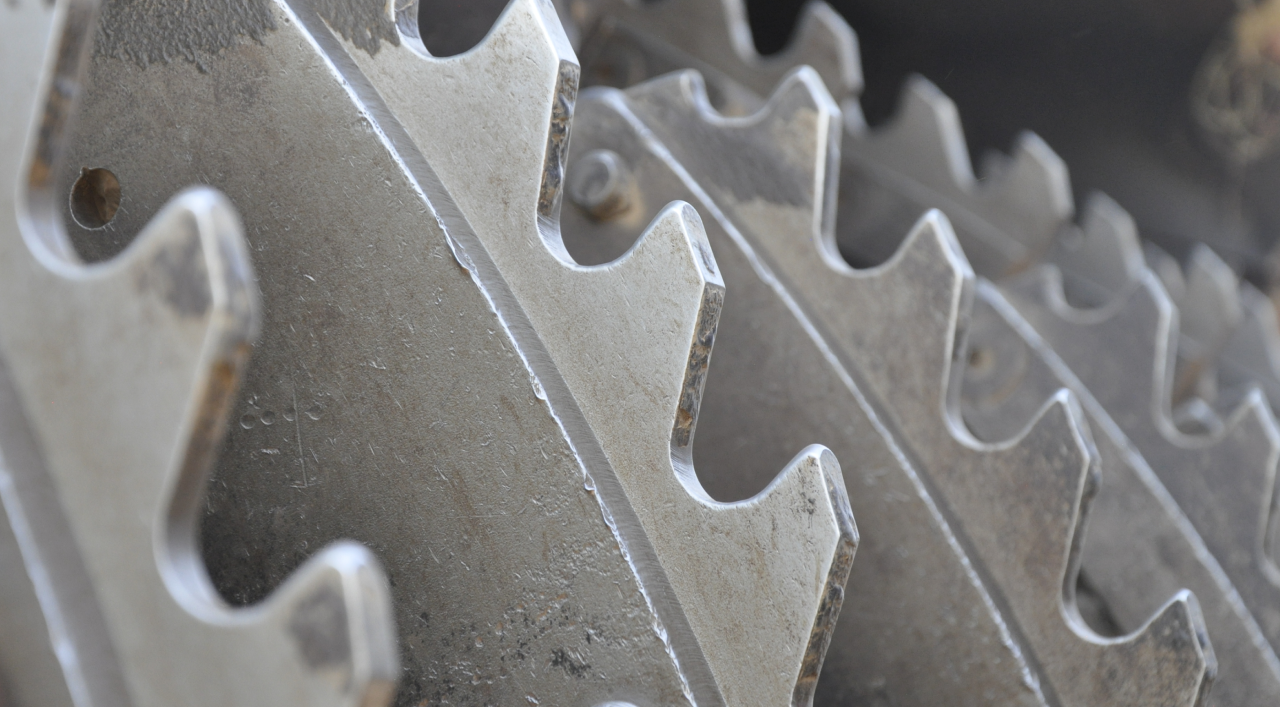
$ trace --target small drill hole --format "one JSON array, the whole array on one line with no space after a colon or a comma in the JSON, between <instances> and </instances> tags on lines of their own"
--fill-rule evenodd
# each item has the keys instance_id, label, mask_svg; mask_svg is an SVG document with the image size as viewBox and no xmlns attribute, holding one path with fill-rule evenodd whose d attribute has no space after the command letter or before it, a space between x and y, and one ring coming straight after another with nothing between
<instances>
[{"instance_id":1,"label":"small drill hole","mask_svg":"<svg viewBox=\"0 0 1280 708\"><path fill-rule=\"evenodd\" d=\"M968 360L969 366L975 373L982 374L986 374L994 366L995 358L994 352L987 348L976 347L970 351Z\"/></svg>"},{"instance_id":2,"label":"small drill hole","mask_svg":"<svg viewBox=\"0 0 1280 708\"><path fill-rule=\"evenodd\" d=\"M116 176L110 171L104 168L82 168L81 174L73 184L70 197L70 207L73 218L84 228L93 229L105 227L114 217L119 207L121 195L120 185Z\"/></svg>"}]
</instances>

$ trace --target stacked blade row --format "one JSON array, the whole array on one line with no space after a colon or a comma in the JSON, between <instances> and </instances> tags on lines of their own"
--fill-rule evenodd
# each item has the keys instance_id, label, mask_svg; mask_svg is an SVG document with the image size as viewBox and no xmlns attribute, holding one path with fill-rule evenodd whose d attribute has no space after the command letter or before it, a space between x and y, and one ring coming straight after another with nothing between
<instances>
[{"instance_id":1,"label":"stacked blade row","mask_svg":"<svg viewBox=\"0 0 1280 708\"><path fill-rule=\"evenodd\" d=\"M423 42L419 4L339 0L13 0L0 11L0 436L0 690L17 704L994 704L1273 705L1280 702L1280 569L1274 560L1280 397L1280 320L1270 302L1203 246L1184 264L1144 242L1123 207L1097 193L1077 213L1063 162L1030 132L974 173L954 104L923 77L909 80L890 123L868 128L857 103L863 85L854 31L825 3L808 4L789 48L769 58L756 54L740 0L511 0L480 44L458 56L434 57Z\"/></svg>"}]
</instances>

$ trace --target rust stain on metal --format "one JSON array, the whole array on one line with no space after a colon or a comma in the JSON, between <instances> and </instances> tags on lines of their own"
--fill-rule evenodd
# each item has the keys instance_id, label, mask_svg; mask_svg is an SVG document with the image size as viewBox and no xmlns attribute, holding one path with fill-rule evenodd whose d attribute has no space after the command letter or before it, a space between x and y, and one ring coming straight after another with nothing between
<instances>
[{"instance_id":1,"label":"rust stain on metal","mask_svg":"<svg viewBox=\"0 0 1280 708\"><path fill-rule=\"evenodd\" d=\"M691 443L703 392L708 367L724 299L724 287L709 283L705 288L703 301L695 331L678 405L677 417L672 436L673 444L676 448L685 448Z\"/></svg>"},{"instance_id":2,"label":"rust stain on metal","mask_svg":"<svg viewBox=\"0 0 1280 708\"><path fill-rule=\"evenodd\" d=\"M104 2L94 44L95 54L132 62L144 68L154 63L168 63L179 59L193 63L203 72L209 72L207 62L222 51L236 47L246 39L262 43L267 33L275 29L275 21L267 0L110 0Z\"/></svg>"},{"instance_id":3,"label":"rust stain on metal","mask_svg":"<svg viewBox=\"0 0 1280 708\"><path fill-rule=\"evenodd\" d=\"M55 162L63 145L63 137L79 88L80 67L85 58L86 40L95 20L93 11L81 4L70 4L62 35L57 41L55 69L55 80L49 83L50 90L41 118L34 156L28 177L31 190L35 192L52 189L55 182Z\"/></svg>"},{"instance_id":4,"label":"rust stain on metal","mask_svg":"<svg viewBox=\"0 0 1280 708\"><path fill-rule=\"evenodd\" d=\"M846 491L832 474L826 477L826 487L840 530L840 540L835 557L829 569L824 592L819 605L792 696L792 705L812 705L817 683L829 645L833 635L844 599L844 590L860 538L851 512ZM835 463L834 455L828 450L822 454Z\"/></svg>"},{"instance_id":5,"label":"rust stain on metal","mask_svg":"<svg viewBox=\"0 0 1280 708\"><path fill-rule=\"evenodd\" d=\"M543 178L539 197L538 210L540 217L551 218L557 214L561 198L569 143L570 130L579 82L579 67L572 62L561 61L555 89L550 128L544 161Z\"/></svg>"},{"instance_id":6,"label":"rust stain on metal","mask_svg":"<svg viewBox=\"0 0 1280 708\"><path fill-rule=\"evenodd\" d=\"M250 354L250 345L242 342L235 345L222 357L213 363L204 382L205 388L177 480L169 513L170 523L181 524L193 517L202 503L204 490L216 449L224 437L228 415L241 376Z\"/></svg>"}]
</instances>

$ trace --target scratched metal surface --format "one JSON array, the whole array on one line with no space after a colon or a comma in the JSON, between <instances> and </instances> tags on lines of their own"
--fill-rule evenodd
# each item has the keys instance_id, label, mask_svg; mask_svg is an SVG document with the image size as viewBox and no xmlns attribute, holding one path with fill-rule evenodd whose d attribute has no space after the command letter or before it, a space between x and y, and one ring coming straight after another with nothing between
<instances>
[{"instance_id":1,"label":"scratched metal surface","mask_svg":"<svg viewBox=\"0 0 1280 708\"><path fill-rule=\"evenodd\" d=\"M1063 387L1071 388L1080 398L1099 452L1101 475L1099 490L1086 531L1081 572L1085 587L1097 596L1107 617L1093 617L1093 626L1105 634L1120 635L1138 630L1167 598L1185 587L1196 594L1220 669L1209 699L1212 705L1262 705L1274 702L1280 693L1280 666L1257 621L1194 527L1130 441L1092 395L989 282L980 283L969 332L970 352L963 390L964 419L974 433L984 440L1002 440L1021 428L1046 396ZM1114 623L1107 628L1099 619Z\"/></svg>"},{"instance_id":2,"label":"scratched metal surface","mask_svg":"<svg viewBox=\"0 0 1280 708\"><path fill-rule=\"evenodd\" d=\"M3 54L5 103L0 111L0 251L4 308L0 308L0 439L4 448L3 499L72 701L84 704L265 703L339 705L383 702L393 691L396 655L386 579L369 550L351 542L326 547L255 609L230 608L218 599L198 560L195 518L212 454L225 429L226 413L250 343L257 333L258 300L239 218L226 198L210 188L169 185L166 204L140 229L134 246L110 264L89 267L77 259L65 234L54 189L96 16L95 1L65 0L55 3L8 3L0 11L5 32L12 34Z\"/></svg>"},{"instance_id":3,"label":"scratched metal surface","mask_svg":"<svg viewBox=\"0 0 1280 708\"><path fill-rule=\"evenodd\" d=\"M625 101L597 90L581 97L569 163L570 179L583 157L600 148L618 153L632 181L627 210L600 222L567 202L563 214L566 246L576 259L587 264L607 262L623 254L634 242L636 228L670 200L684 198L710 215L703 222L728 288L694 446L694 459L700 481L715 498L727 501L747 498L765 488L793 452L818 439L849 463L842 466L853 510L861 528L875 529L861 543L815 699L825 704L931 704L952 700L1031 705L1041 700L1026 682L1027 667L1002 628L1003 621L927 489L867 404L863 393L825 357L822 347L771 284L754 251L743 243L734 225L708 209L710 205L674 171L628 119ZM793 193L801 190L801 179L787 185Z\"/></svg>"},{"instance_id":4,"label":"scratched metal surface","mask_svg":"<svg viewBox=\"0 0 1280 708\"><path fill-rule=\"evenodd\" d=\"M83 165L107 166L119 176L123 194L119 216L105 231L74 230L72 236L84 254L132 233L153 214L175 183L205 182L225 190L241 210L262 294L264 322L205 503L202 538L209 570L222 595L237 604L259 600L314 551L333 539L354 538L377 552L391 579L404 670L396 702L519 703L552 695L589 704L612 700L683 704L681 682L631 570L572 451L494 312L454 256L429 208L283 6L269 5L275 29L222 50L205 68L179 57L147 66L100 53L92 61L78 135L62 178L65 189Z\"/></svg>"},{"instance_id":5,"label":"scratched metal surface","mask_svg":"<svg viewBox=\"0 0 1280 708\"><path fill-rule=\"evenodd\" d=\"M798 69L776 90L764 110L746 119L725 118L714 110L698 76L690 71L634 87L627 93L650 129L703 186L739 228L818 329L826 334L837 359L875 395L869 396L912 460L921 466L961 528L1001 604L1008 608L1049 700L1088 703L1110 701L1189 703L1203 701L1216 669L1194 598L1184 591L1174 595L1144 629L1117 641L1097 636L1077 618L1071 593L1083 542L1083 530L1097 487L1097 457L1081 410L1069 394L1061 391L1042 404L1035 418L1015 439L989 445L972 438L959 419L959 375L975 279L944 216L934 211L922 218L895 256L883 268L855 270L834 255L836 223L832 224L836 152L830 140L840 135L840 112L811 69ZM809 177L807 198L793 204L787 191L775 194L769 177L753 181L742 176L767 164L771 175L793 169Z\"/></svg>"},{"instance_id":6,"label":"scratched metal surface","mask_svg":"<svg viewBox=\"0 0 1280 708\"><path fill-rule=\"evenodd\" d=\"M419 170L424 182L448 191L459 213L443 215L458 243L461 258L491 295L500 312L520 311L528 323L514 330L548 396L609 507L630 506L632 519L615 516L624 539L643 532L653 560L640 565L642 577L661 569L673 605L656 604L678 657L695 638L705 668L689 665L690 689L697 702L807 703L857 537L836 458L818 444L798 452L764 493L736 504L715 503L696 480L690 449L711 347L725 290L698 213L686 203L667 204L625 257L601 267L580 266L565 252L558 226L563 170L579 70L550 2L514 0L483 43L467 54L445 59L430 57L406 32L400 46L372 55L346 43L343 52L360 71L347 74L360 92L377 91L380 121L400 140L410 140L432 171ZM423 109L422 96L449 96L455 113ZM743 647L771 647L744 663Z\"/></svg>"}]
</instances>

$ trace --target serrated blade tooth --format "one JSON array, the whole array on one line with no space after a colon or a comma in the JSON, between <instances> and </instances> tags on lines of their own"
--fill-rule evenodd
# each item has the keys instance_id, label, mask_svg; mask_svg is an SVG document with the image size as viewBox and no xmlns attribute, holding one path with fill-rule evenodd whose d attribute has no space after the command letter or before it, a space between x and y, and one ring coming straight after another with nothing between
<instances>
[{"instance_id":1,"label":"serrated blade tooth","mask_svg":"<svg viewBox=\"0 0 1280 708\"><path fill-rule=\"evenodd\" d=\"M707 232L731 295L716 337L722 342L709 376L695 454L701 458L699 477L718 498L740 499L769 484L775 468L760 460L818 439L860 465L844 470L845 483L858 490L851 500L879 536L894 542L872 546L870 564L881 572L850 575L840 622L835 629L819 698L880 690L901 702L930 702L960 695L982 695L1017 703L1043 701L1023 660L951 530L917 476L864 399L858 387L831 358L825 344L719 205L744 201L761 208L757 216L781 228L819 233L824 230L821 206L837 159L827 151L839 129L838 111L812 70L804 68L785 79L763 113L725 125L711 108L700 78L693 71L662 77L623 92L593 89L580 100L569 179L593 156L607 150L627 166L636 187L629 210L602 222L582 209L565 206L565 235L570 252L591 262L607 261L629 249L631 223L669 199L691 199L708 215ZM734 176L729 183L693 178L690 169ZM964 629L936 631L956 615L966 617ZM934 679L920 682L903 666L922 666ZM918 563L926 564L936 582L919 583ZM746 178L770 164L769 179ZM761 140L763 134L788 136L784 143ZM779 392L761 400L760 389Z\"/></svg>"},{"instance_id":2,"label":"serrated blade tooth","mask_svg":"<svg viewBox=\"0 0 1280 708\"><path fill-rule=\"evenodd\" d=\"M225 428L229 405L258 326L259 305L242 226L227 198L208 188L189 189L168 200L121 256L108 266L86 267L73 253L53 196L70 114L94 23L94 5L13 5L0 10L8 31L46 41L5 66L6 95L21 117L4 137L2 258L6 291L0 347L17 409L5 417L22 419L42 451L9 457L6 507L13 511L33 501L32 489L47 482L55 488L79 557L38 557L48 548L41 539L23 550L30 568L45 565L51 581L78 579L55 566L84 564L84 586L49 588L41 603L51 625L85 618L86 597L97 603L102 618L62 629L68 642L57 647L73 698L86 702L188 703L201 702L369 703L388 700L398 668L387 581L369 550L352 542L325 547L257 608L233 610L218 598L197 555L196 519L209 467Z\"/></svg>"},{"instance_id":3,"label":"serrated blade tooth","mask_svg":"<svg viewBox=\"0 0 1280 708\"><path fill-rule=\"evenodd\" d=\"M1208 634L1221 665L1213 696L1223 704L1271 703L1280 692L1280 664L1252 613L1241 603L1236 589L1162 483L1100 404L991 283L983 282L979 286L968 338L971 353L964 383L964 415L966 423L984 440L1000 440L1016 432L1050 393L1065 386L1077 394L1088 418L1099 453L1100 486L1090 514L1080 571L1089 589L1101 596L1117 634L1141 628L1166 599L1188 587L1195 595L1207 621Z\"/></svg>"},{"instance_id":4,"label":"serrated blade tooth","mask_svg":"<svg viewBox=\"0 0 1280 708\"><path fill-rule=\"evenodd\" d=\"M1144 241L1142 245L1144 258L1147 266L1158 278L1173 303L1181 301L1185 296L1187 286L1185 277L1181 266L1175 258L1167 252L1149 241Z\"/></svg>"},{"instance_id":5,"label":"serrated blade tooth","mask_svg":"<svg viewBox=\"0 0 1280 708\"><path fill-rule=\"evenodd\" d=\"M603 18L598 28L602 36L588 41L583 53L589 76L592 72L592 64L607 42L637 43L636 51L647 58L647 68L642 74L620 84L625 86L673 69L689 67L701 69L717 87L726 102L721 109L733 114L743 114L758 108L758 101L771 93L779 81L794 68L805 64L814 68L830 88L837 101L856 101L863 84L856 36L845 20L824 1L810 0L801 11L794 36L780 53L765 58L756 51L743 0L668 0L657 4L628 0L611 0L592 10L592 16Z\"/></svg>"},{"instance_id":6,"label":"serrated blade tooth","mask_svg":"<svg viewBox=\"0 0 1280 708\"><path fill-rule=\"evenodd\" d=\"M1280 588L1270 578L1268 560L1262 556L1262 540L1269 520L1280 441L1275 422L1259 391L1250 392L1216 435L1188 435L1179 431L1171 419L1170 393L1178 333L1177 313L1156 276L1147 271L1124 296L1098 310L1077 310L1065 302L1059 282L1044 269L1011 282L1007 289L1008 297L1078 377L1151 465L1229 576L1274 649L1280 636L1280 624L1269 619L1280 598Z\"/></svg>"},{"instance_id":7,"label":"serrated blade tooth","mask_svg":"<svg viewBox=\"0 0 1280 708\"><path fill-rule=\"evenodd\" d=\"M866 179L880 182L921 209L939 205L954 215L963 244L978 273L995 277L1020 268L1044 252L1072 214L1071 191L1064 164L1042 140L1030 133L1020 134L1013 155L989 160L988 176L980 183L973 173L955 105L927 79L913 75L904 88L897 115L886 125L870 132L858 130L857 124L849 124L851 139L846 147L846 158L859 166Z\"/></svg>"},{"instance_id":8,"label":"serrated blade tooth","mask_svg":"<svg viewBox=\"0 0 1280 708\"><path fill-rule=\"evenodd\" d=\"M1177 417L1189 417L1190 422L1203 418L1209 421L1208 429L1200 422L1191 422L1189 430L1201 429L1212 430L1220 427L1208 402L1218 400L1217 359L1243 315L1238 293L1238 281L1232 269L1206 246L1198 245L1193 251L1185 268L1183 293L1175 302L1179 312L1180 333L1178 345L1178 358L1172 397ZM1203 402L1198 403L1191 397L1199 398Z\"/></svg>"},{"instance_id":9,"label":"serrated blade tooth","mask_svg":"<svg viewBox=\"0 0 1280 708\"><path fill-rule=\"evenodd\" d=\"M744 55L759 63L741 0L718 0L711 2L676 0L659 4L639 3L628 0L611 0L603 3L589 4L590 29L580 52L584 66L583 81L585 85L629 86L661 74L692 66L700 67L715 83L718 104L736 114L750 113L762 99L733 75L744 68ZM707 57L714 57L725 66L717 67L707 61Z\"/></svg>"},{"instance_id":10,"label":"serrated blade tooth","mask_svg":"<svg viewBox=\"0 0 1280 708\"><path fill-rule=\"evenodd\" d=\"M514 0L483 43L467 54L444 60L431 58L410 42L372 54L343 48L361 73L350 81L367 81L385 103L380 122L392 134L400 132L423 157L440 186L452 198L471 233L456 229L458 244L481 286L492 292L500 310L519 310L535 334L517 340L545 362L539 376L553 411L564 420L576 447L601 451L586 462L591 476L615 486L601 492L611 506L630 506L637 526L662 569L672 608L678 608L686 625L681 661L701 659L706 670L690 679L695 701L786 703L803 694L804 666L823 602L844 579L829 570L853 555L848 508L832 502L827 488L831 465L799 465L758 498L737 504L715 504L700 488L686 457L723 295L717 268L696 213L687 204L673 203L622 259L596 267L580 267L564 251L557 221L568 130L577 88L577 67L551 10L534 0ZM421 95L452 95L461 76L472 89L458 95L449 112L423 110ZM773 646L764 664L741 662L741 646ZM801 497L824 501L809 512L797 503ZM759 554L762 547L777 547L779 553ZM772 609L754 613L764 602Z\"/></svg>"},{"instance_id":11,"label":"serrated blade tooth","mask_svg":"<svg viewBox=\"0 0 1280 708\"><path fill-rule=\"evenodd\" d=\"M1033 253L1041 254L1048 248L1065 220L1070 217L1073 209L1071 191L1065 164L1039 136L1029 131L1023 131L1017 135L1012 155L990 150L983 154L979 180L990 193L991 203L979 209L993 215L992 219L1016 238L1027 243Z\"/></svg>"},{"instance_id":12,"label":"serrated blade tooth","mask_svg":"<svg viewBox=\"0 0 1280 708\"><path fill-rule=\"evenodd\" d=\"M1093 445L1063 446L1061 440L1080 437L1086 430L1077 426L1084 418L1073 397L1063 390L1048 403L1016 442L991 454L991 469L1007 468L1016 478L1030 471L1036 475L1039 504L1016 493L999 501L1013 513L989 530L990 538L977 540L1002 549L993 572L1015 577L1033 566L1032 559L1053 558L1046 567L1067 568L1067 577L1072 577L1078 568L1085 518L1098 484L1096 460L1083 453ZM1105 684L1105 695L1118 703L1148 703L1155 694L1192 705L1203 701L1216 673L1216 662L1194 596L1183 590L1172 597L1159 613L1109 651L1083 655L1058 642L1046 642L1038 648L1038 657L1048 672L1065 671L1069 675L1105 674L1109 670L1120 670L1129 680ZM1023 629L1034 636L1061 634L1062 599L1052 592L1054 582L1061 583L1061 576L1047 573L1037 584L1041 592L1040 624ZM1069 624L1072 632L1102 642L1082 621ZM1024 622L1030 608L1019 608ZM974 484L974 493L986 492ZM1188 686L1188 677L1200 679ZM1045 455L1046 448L1059 451Z\"/></svg>"},{"instance_id":13,"label":"serrated blade tooth","mask_svg":"<svg viewBox=\"0 0 1280 708\"><path fill-rule=\"evenodd\" d=\"M633 508L604 474L622 443L601 444L582 416L559 415L557 372L518 301L492 272L488 252L476 244L475 229L505 218L533 227L506 232L519 245L548 249L537 221L558 208L558 164L567 134L574 68L566 44L540 3L521 0L511 5L487 42L463 57L431 61L459 71L494 65L495 42L516 56L497 73L525 86L501 104L527 121L530 95L542 127L502 136L516 145L492 186L489 221L463 212L453 196L484 174L448 172L450 188L441 187L439 174L467 164L484 139L451 143L464 156L429 164L345 51L369 58L368 35L342 39L341 29L383 6L270 2L264 6L275 29L263 29L260 43L244 36L199 67L183 59L142 65L112 56L94 56L86 96L87 130L72 147L71 165L111 165L132 199L119 228L154 213L167 185L206 180L236 195L250 232L266 316L202 524L202 540L219 590L242 603L264 594L321 540L358 537L377 549L395 585L405 678L399 702L555 702L663 704L724 701ZM679 300L683 308L653 336L680 336L685 356L672 391L653 398L669 404L660 445L668 471L684 379L697 343L687 321L705 312L718 286L701 268L688 221L676 212L653 241L674 248L650 275L650 289ZM436 77L448 90L403 83L400 96L459 121L468 106L462 99L450 114L448 97L461 94L453 77ZM803 463L788 478L813 485L816 518L831 518L831 496L822 485L827 466ZM229 100L215 88L220 77L252 77L258 93ZM379 59L400 56L412 35L380 35ZM807 622L812 625L823 601L815 590ZM826 536L830 561L844 536ZM118 140L142 126L146 141ZM820 587L823 574L812 566L804 576ZM352 10L355 19L320 16ZM189 159L168 159L178 146ZM787 561L812 560L801 551Z\"/></svg>"},{"instance_id":14,"label":"serrated blade tooth","mask_svg":"<svg viewBox=\"0 0 1280 708\"><path fill-rule=\"evenodd\" d=\"M1161 638L1176 636L1183 642L1197 644L1202 650L1206 677L1193 701L1193 705L1207 705L1218 671L1218 662L1212 646L1208 642L1204 626L1204 620L1196 596L1185 590L1173 596L1165 606L1142 630L1142 641L1135 643L1131 650L1135 655L1150 651L1162 654L1166 648L1159 646ZM1187 668L1172 662L1160 668L1166 679L1176 681ZM1136 702L1142 700L1135 692L1121 699L1133 698ZM1195 634L1188 633L1190 628Z\"/></svg>"},{"instance_id":15,"label":"serrated blade tooth","mask_svg":"<svg viewBox=\"0 0 1280 708\"><path fill-rule=\"evenodd\" d=\"M1255 383L1265 392L1273 410L1280 409L1280 324L1280 318L1271 299L1247 282L1240 284L1240 302L1242 309L1242 319L1231 335L1219 358L1219 377L1224 388L1236 388Z\"/></svg>"},{"instance_id":16,"label":"serrated blade tooth","mask_svg":"<svg viewBox=\"0 0 1280 708\"><path fill-rule=\"evenodd\" d=\"M1100 308L1082 309L1072 307L1064 297L1061 274L1055 268L1041 267L1005 282L1002 287L1009 300L1081 380L1125 431L1139 423L1117 414L1125 411L1118 404L1135 391L1147 400L1161 401L1168 407L1168 390L1171 386L1173 358L1176 354L1176 309L1155 275L1148 270L1120 297ZM1142 343L1138 353L1131 353L1117 345L1117 354L1110 357L1095 357L1087 371L1077 365L1087 363L1079 346L1064 349L1058 330L1088 331L1092 329L1114 333L1130 329L1136 332L1123 340ZM1132 362L1140 362L1142 374L1133 377L1127 391L1121 392L1092 385L1104 376L1118 379ZM1060 322L1056 329L1047 327Z\"/></svg>"},{"instance_id":17,"label":"serrated blade tooth","mask_svg":"<svg viewBox=\"0 0 1280 708\"><path fill-rule=\"evenodd\" d=\"M861 368L894 412L900 427L935 416L946 398L944 385L952 356L934 358L933 362L901 363L887 352L899 353L902 360L911 359L907 339L926 340L921 334L894 336L888 324L875 325L872 320L891 322L894 314L904 321L912 314L950 308L953 329L963 311L963 269L945 265L958 249L940 217L928 220L905 243L900 253L880 270L867 273L856 297L846 289L824 298L832 302L858 303L846 313L830 313L830 329L844 333L844 350L864 363ZM1057 576L1057 586L1025 576L1026 568L1002 566L1003 549L989 546L980 550L983 560L1006 575L996 577L1031 641L1055 690L1063 701L1090 700L1074 692L1098 696L1129 695L1135 688L1170 701L1191 702L1201 693L1211 674L1211 666L1198 645L1167 645L1162 649L1182 652L1182 672L1174 682L1162 674L1152 653L1141 657L1134 648L1152 640L1131 634L1123 650L1116 644L1099 644L1078 626L1057 624L1062 614L1041 603L1061 601L1054 588L1062 586L1063 576ZM992 495L966 493L964 480L981 474L986 479L1000 480L1001 462L987 447L963 441L963 436L937 449L926 464L946 475L934 474L943 493L962 518L981 519L994 512L983 508ZM1111 650L1133 662L1125 672L1126 680L1114 683L1097 674L1087 687L1074 681L1053 680L1058 671L1078 677L1114 659L1100 657ZM957 330L931 336L933 346L948 352ZM893 312L876 318L866 317L866 324L852 321L851 312ZM1023 501L1042 510L1053 504L1049 499ZM914 290L933 291L904 297L905 282ZM1194 636L1195 626L1183 624L1183 636ZM1057 539L1060 544L1080 542L1074 537ZM939 431L928 441L948 440ZM937 427L953 425L935 417ZM1024 437L1022 445L1032 446L1037 443ZM917 456L931 454L916 447ZM952 426L946 436L956 435ZM1179 615L1190 622L1190 614Z\"/></svg>"},{"instance_id":18,"label":"serrated blade tooth","mask_svg":"<svg viewBox=\"0 0 1280 708\"><path fill-rule=\"evenodd\" d=\"M832 249L831 231L833 216L826 209L833 205L825 193L835 187L834 172L838 164L830 149L838 149L839 122L827 119L840 111L823 88L817 73L808 67L801 67L785 78L759 115L767 115L778 123L784 114L793 120L792 141L756 150L769 150L770 163L778 166L770 186L775 190L770 196L795 206L788 217L804 221L812 228L827 235ZM752 170L760 161L757 154L716 153L714 137L718 130L713 123L719 115L711 105L701 76L695 71L683 71L642 83L626 91L628 107L644 121L646 129L665 142L673 144L693 143L698 153L686 156L686 160L706 164L718 162L724 172ZM688 131L699 131L708 139L702 142L688 141ZM742 192L746 185L734 185Z\"/></svg>"},{"instance_id":19,"label":"serrated blade tooth","mask_svg":"<svg viewBox=\"0 0 1280 708\"><path fill-rule=\"evenodd\" d=\"M984 190L988 190L989 200L981 209L995 221L997 214L1001 216L1000 223L1013 237L1018 238L1037 259L1048 249L1064 222L1070 218L1074 209L1070 183L1064 161L1036 134L1026 131L1018 134L1009 166L1001 178L984 185Z\"/></svg>"},{"instance_id":20,"label":"serrated blade tooth","mask_svg":"<svg viewBox=\"0 0 1280 708\"><path fill-rule=\"evenodd\" d=\"M972 190L977 183L970 162L958 111L954 103L929 80L919 75L911 75L904 85L896 112L890 122L880 129L861 135L854 133L845 150L852 157L872 162L876 165L891 165L896 172L934 190L947 189L957 184L961 190Z\"/></svg>"},{"instance_id":21,"label":"serrated blade tooth","mask_svg":"<svg viewBox=\"0 0 1280 708\"><path fill-rule=\"evenodd\" d=\"M696 93L698 82L682 79L683 90L635 90L644 97L637 112L654 117L650 130L732 224L823 337L852 379L864 382L909 457L924 469L975 551L975 560L993 577L1052 693L1067 702L1113 700L1192 702L1202 696L1213 673L1212 654L1192 638L1204 630L1185 598L1175 598L1172 617L1181 640L1144 631L1118 642L1100 639L1080 623L1064 621L1064 579L1072 573L1097 462L1082 414L1070 394L1057 394L1025 433L1008 443L983 444L968 434L955 411L959 374L953 371L971 301L975 279L944 216L934 210L922 218L898 253L880 268L858 272L839 260L823 227L824 204L797 203L778 185L793 168L810 198L827 200L832 190L821 185L834 158L828 129L834 102L801 70L781 87L760 113L741 120L716 116ZM763 176L748 180L741 166L755 163ZM647 103L664 97L678 104L657 110ZM1049 558L1043 566L1027 564L1031 556ZM1038 482L1029 488L1025 481L1029 469ZM734 155L729 164L710 156ZM1180 658L1167 665L1168 651Z\"/></svg>"},{"instance_id":22,"label":"serrated blade tooth","mask_svg":"<svg viewBox=\"0 0 1280 708\"><path fill-rule=\"evenodd\" d=\"M780 56L770 58L776 72L786 73L798 66L809 66L817 72L838 104L843 105L858 98L864 86L856 35L846 21L824 0L810 0L802 9L795 36ZM766 93L771 92L773 87L767 87Z\"/></svg>"},{"instance_id":23,"label":"serrated blade tooth","mask_svg":"<svg viewBox=\"0 0 1280 708\"><path fill-rule=\"evenodd\" d=\"M1093 306L1101 305L1117 295L1138 278L1145 265L1141 244L1134 221L1128 212L1104 194L1096 192L1090 195L1086 203L1079 228L1071 227L1075 232L1057 240L1045 260L1058 266L1064 273L1069 295Z\"/></svg>"},{"instance_id":24,"label":"serrated blade tooth","mask_svg":"<svg viewBox=\"0 0 1280 708\"><path fill-rule=\"evenodd\" d=\"M1070 187L1061 160L1038 138L1028 133L1020 136L1014 157L998 156L987 160L987 178L980 183L973 173L955 105L927 79L912 75L903 90L898 111L887 125L868 132L856 117L845 122L850 137L845 150L844 189L856 192L874 185L890 200L902 203L902 213L937 206L946 208L954 216L966 253L978 272L995 276L1020 268L1044 251L1071 215ZM842 247L856 253L867 229L846 230L841 241ZM893 227L894 221L869 226L873 232Z\"/></svg>"},{"instance_id":25,"label":"serrated blade tooth","mask_svg":"<svg viewBox=\"0 0 1280 708\"><path fill-rule=\"evenodd\" d=\"M1192 347L1188 354L1213 357L1223 347L1244 314L1238 296L1238 280L1233 270L1206 246L1199 244L1193 251L1186 267L1186 289L1182 298L1176 303L1179 309L1181 334L1188 340Z\"/></svg>"},{"instance_id":26,"label":"serrated blade tooth","mask_svg":"<svg viewBox=\"0 0 1280 708\"><path fill-rule=\"evenodd\" d=\"M923 77L913 76L907 82L897 117L881 129L868 132L855 98L862 84L856 61L856 38L851 29L824 9L811 11L814 25L827 28L822 35L843 38L816 45L824 49L802 54L798 40L789 51L762 61L746 61L743 56L755 57L754 50L737 50L750 45L741 0L667 2L637 6L628 0L619 0L601 11L594 46L583 51L588 80L623 87L677 68L693 68L704 73L713 91L713 103L725 115L744 115L758 108L787 70L808 62L815 67L844 110L847 130L845 189L881 190L909 206L895 210L899 212L945 207L978 274L996 278L1021 269L1042 256L1073 214L1072 197L1065 165L1043 141L1028 132L1020 135L1011 156L999 158L1000 174L980 182L974 176L954 105ZM879 262L887 255L885 245L864 243L868 235L848 232L840 247L860 261ZM704 38L704 24L690 19L713 11L719 3L730 31L715 29ZM873 225L896 231L905 229L896 213ZM832 63L848 69L832 70Z\"/></svg>"}]
</instances>

